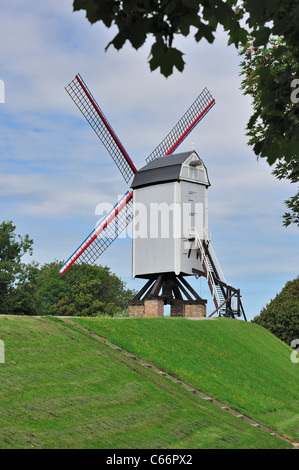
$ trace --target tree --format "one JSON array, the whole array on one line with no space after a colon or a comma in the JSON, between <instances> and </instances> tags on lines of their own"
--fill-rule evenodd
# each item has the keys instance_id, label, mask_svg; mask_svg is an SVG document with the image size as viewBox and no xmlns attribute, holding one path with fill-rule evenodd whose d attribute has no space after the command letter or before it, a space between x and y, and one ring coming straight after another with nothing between
<instances>
[{"instance_id":1,"label":"tree","mask_svg":"<svg viewBox=\"0 0 299 470\"><path fill-rule=\"evenodd\" d=\"M298 183L299 171L299 163L298 158L294 158L289 162L285 162L281 160L276 166L272 173L279 179L287 179L291 181L291 183ZM283 225L287 226L292 223L299 226L299 189L296 194L285 201L285 203L290 212L286 212L283 216L284 220Z\"/></svg>"},{"instance_id":2,"label":"tree","mask_svg":"<svg viewBox=\"0 0 299 470\"><path fill-rule=\"evenodd\" d=\"M63 299L70 299L71 285L59 274L59 267L62 265L57 261L49 263L45 264L39 268L38 274L35 280L34 289L34 294L38 308L39 315L54 315L57 313L55 307L56 304Z\"/></svg>"},{"instance_id":3,"label":"tree","mask_svg":"<svg viewBox=\"0 0 299 470\"><path fill-rule=\"evenodd\" d=\"M294 79L296 72L298 58L293 56L290 50L286 49L282 38L270 38L267 46L255 47L252 38L240 52L243 57L241 64L242 70L240 74L244 76L241 86L245 94L250 95L253 103L254 113L247 126L247 134L249 138L249 145L253 146L254 150L257 155L265 156L263 148L266 141L271 141L272 150L268 147L267 152L269 164L272 164L275 156L279 156L273 174L279 179L287 179L292 183L298 182L299 176L299 161L297 148L287 150L289 144L293 137L294 126L298 127L299 122L297 111L291 100L290 89L286 90L287 95L280 93L281 83L285 78ZM297 189L297 194L285 202L290 211L284 214L284 225L286 226L292 223L299 225L299 194ZM267 103L267 96L275 93L276 99ZM283 46L283 53L276 52ZM270 77L271 83L267 83Z\"/></svg>"},{"instance_id":4,"label":"tree","mask_svg":"<svg viewBox=\"0 0 299 470\"><path fill-rule=\"evenodd\" d=\"M134 296L134 292L126 288L125 283L112 273L108 267L98 266L92 266L85 264L72 266L71 279L67 274L62 276L59 272L59 268L63 263L56 261L41 266L38 276L35 281L35 289L36 303L39 305L38 310L40 315L48 315L95 316L104 314L113 316L128 308L128 301Z\"/></svg>"},{"instance_id":5,"label":"tree","mask_svg":"<svg viewBox=\"0 0 299 470\"><path fill-rule=\"evenodd\" d=\"M24 264L21 275L19 277L18 281L13 290L11 294L12 304L11 314L20 315L39 315L39 305L37 301L35 293L36 291L36 281L38 277L39 271L39 265L35 262L31 262L33 263Z\"/></svg>"},{"instance_id":6,"label":"tree","mask_svg":"<svg viewBox=\"0 0 299 470\"><path fill-rule=\"evenodd\" d=\"M0 223L0 314L33 315L65 315L92 316L105 314L111 316L123 313L128 307L128 302L136 293L126 288L125 283L112 273L108 267L83 265L72 265L72 276L73 282L69 282L68 276L61 276L58 269L63 263L56 261L41 266L35 262L24 264L21 258L26 254L32 255L32 241L27 234L23 237L15 233L16 226L10 221Z\"/></svg>"},{"instance_id":7,"label":"tree","mask_svg":"<svg viewBox=\"0 0 299 470\"><path fill-rule=\"evenodd\" d=\"M255 154L266 158L270 164L282 159L287 162L298 157L299 133L298 127L299 109L299 99L291 100L293 93L294 78L299 78L299 39L298 0L287 0L260 2L256 0L243 0L244 11L248 13L247 23L250 33L254 40L253 46L259 48L271 48L270 54L264 57L264 62L259 68L259 81L258 85L259 95L259 104L255 108L255 112L248 124L250 130L260 117L265 130L264 135L255 143L254 148ZM276 48L272 43L273 39L279 41Z\"/></svg>"},{"instance_id":8,"label":"tree","mask_svg":"<svg viewBox=\"0 0 299 470\"><path fill-rule=\"evenodd\" d=\"M166 77L172 74L174 66L181 72L184 68L183 52L173 46L175 35L189 36L191 27L195 30L194 35L196 43L205 38L209 43L213 43L218 25L222 25L224 30L228 32L229 42L237 45L246 40L246 31L239 25L239 20L242 15L242 10L236 6L238 0L197 0L83 0L74 0L73 5L74 11L85 10L87 19L92 24L101 20L109 29L113 24L118 28L118 32L106 47L106 51L111 44L119 51L128 40L135 49L139 49L145 42L148 36L153 36L154 40L151 49L149 63L152 71L159 67L162 74Z\"/></svg>"},{"instance_id":9,"label":"tree","mask_svg":"<svg viewBox=\"0 0 299 470\"><path fill-rule=\"evenodd\" d=\"M29 286L30 280L33 275L33 270L29 270L22 261L22 257L27 253L32 255L32 248L33 242L27 234L23 238L15 233L16 228L11 221L3 221L0 225L0 295L1 299L0 308L0 314L6 314L23 313L21 306L21 298L19 294L18 287L26 290ZM28 296L26 301L29 301Z\"/></svg>"},{"instance_id":10,"label":"tree","mask_svg":"<svg viewBox=\"0 0 299 470\"><path fill-rule=\"evenodd\" d=\"M260 325L267 329L283 341L290 345L292 341L299 338L299 276L292 281L287 282L281 292L263 308L259 316L258 315L251 321Z\"/></svg>"}]
</instances>

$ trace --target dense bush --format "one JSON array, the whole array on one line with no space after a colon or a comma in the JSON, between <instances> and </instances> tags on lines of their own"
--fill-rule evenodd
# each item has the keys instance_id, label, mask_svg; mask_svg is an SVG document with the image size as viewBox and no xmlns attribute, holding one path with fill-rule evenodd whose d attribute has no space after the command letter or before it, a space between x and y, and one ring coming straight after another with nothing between
<instances>
[{"instance_id":1,"label":"dense bush","mask_svg":"<svg viewBox=\"0 0 299 470\"><path fill-rule=\"evenodd\" d=\"M70 268L70 272L62 276L59 272L59 267L63 264L56 261L42 266L36 279L36 286L35 288L40 314L45 315L63 315L88 316L107 315L111 316L120 315L128 308L128 301L133 297L134 292L125 288L125 283L112 273L108 267L98 266L90 266L86 264L78 265L74 265Z\"/></svg>"},{"instance_id":2,"label":"dense bush","mask_svg":"<svg viewBox=\"0 0 299 470\"><path fill-rule=\"evenodd\" d=\"M287 282L281 292L263 308L259 316L256 317L251 321L264 327L283 341L290 345L293 340L299 338L299 276L292 281Z\"/></svg>"},{"instance_id":3,"label":"dense bush","mask_svg":"<svg viewBox=\"0 0 299 470\"><path fill-rule=\"evenodd\" d=\"M128 302L134 295L133 291L126 289L125 283L112 273L108 267L83 265L74 265L67 274L62 276L59 272L59 267L64 263L56 261L41 266L34 262L26 264L20 261L24 254L32 254L33 241L26 235L22 237L14 232L16 228L10 221L0 223L0 314L35 315L65 315L88 316L107 315L111 316L118 315L122 316L126 314L128 307Z\"/></svg>"}]
</instances>

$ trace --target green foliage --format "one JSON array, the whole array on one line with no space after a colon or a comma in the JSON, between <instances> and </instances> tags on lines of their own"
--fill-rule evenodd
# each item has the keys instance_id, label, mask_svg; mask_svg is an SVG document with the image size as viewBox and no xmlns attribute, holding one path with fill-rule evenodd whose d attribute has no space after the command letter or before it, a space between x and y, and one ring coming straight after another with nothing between
<instances>
[{"instance_id":1,"label":"green foliage","mask_svg":"<svg viewBox=\"0 0 299 470\"><path fill-rule=\"evenodd\" d=\"M148 36L154 37L149 60L151 71L159 67L162 74L166 77L172 74L174 66L181 72L184 68L183 53L173 46L173 42L176 35L189 36L191 27L195 32L194 36L196 43L205 38L208 42L213 43L218 25L222 25L224 30L228 32L229 42L238 45L246 40L246 31L239 25L239 20L242 15L242 10L236 6L237 0L224 1L220 0L171 0L73 0L73 11L85 10L87 19L92 24L101 20L109 29L113 24L119 31L106 48L112 45L119 51L128 40L135 49L139 49L145 42Z\"/></svg>"},{"instance_id":2,"label":"green foliage","mask_svg":"<svg viewBox=\"0 0 299 470\"><path fill-rule=\"evenodd\" d=\"M292 281L287 282L281 292L263 308L259 316L256 317L251 321L262 326L278 337L280 339L290 345L293 340L299 338L299 276Z\"/></svg>"},{"instance_id":3,"label":"green foliage","mask_svg":"<svg viewBox=\"0 0 299 470\"><path fill-rule=\"evenodd\" d=\"M241 87L245 94L251 95L255 113L248 124L248 130L247 134L250 138L249 144L253 146L256 154L266 158L271 165L278 158L285 158L288 162L296 155L297 149L291 139L298 122L298 109L291 101L291 83L295 76L298 66L297 59L287 47L282 38L270 38L269 43L258 47L254 46L254 39L252 38L239 53L245 58L241 63L242 70L241 75L245 76Z\"/></svg>"},{"instance_id":4,"label":"green foliage","mask_svg":"<svg viewBox=\"0 0 299 470\"><path fill-rule=\"evenodd\" d=\"M60 274L59 271L60 263L57 261L41 266L38 273L35 284L35 293L40 315L55 315L55 305L64 299L69 299L71 287Z\"/></svg>"},{"instance_id":5,"label":"green foliage","mask_svg":"<svg viewBox=\"0 0 299 470\"><path fill-rule=\"evenodd\" d=\"M243 0L243 8L248 16L246 23L253 38L253 48L249 49L245 47L242 51L244 55L243 69L247 79L247 83L243 82L245 93L253 95L253 106L255 111L248 124L248 130L251 138L249 142L253 147L257 156L266 158L270 165L276 162L283 164L292 163L294 178L291 182L298 182L299 177L298 170L299 158L298 154L299 142L299 99L292 99L294 79L299 79L299 9L298 0L276 0L264 2L257 0ZM284 215L284 225L288 225L293 222L298 224L298 194L294 197L285 202L291 212Z\"/></svg>"},{"instance_id":6,"label":"green foliage","mask_svg":"<svg viewBox=\"0 0 299 470\"><path fill-rule=\"evenodd\" d=\"M30 291L30 285L35 268L35 265L31 268L27 267L22 261L22 257L27 253L32 256L32 249L33 241L26 235L22 237L14 232L16 228L11 221L3 221L0 225L0 296L1 300L0 305L0 314L11 313L12 309L24 306L25 310L29 307L34 309L34 305L30 305L30 296L26 294ZM20 295L15 295L18 289L23 291L24 298Z\"/></svg>"},{"instance_id":7,"label":"green foliage","mask_svg":"<svg viewBox=\"0 0 299 470\"><path fill-rule=\"evenodd\" d=\"M247 125L247 134L249 138L249 145L253 146L256 155L267 158L270 165L277 161L273 174L279 179L286 179L293 183L297 183L299 178L299 158L298 154L299 136L298 130L299 118L299 105L291 101L291 83L298 71L298 58L281 38L275 38L271 37L266 45L256 47L253 37L240 52L243 57L241 64L243 78L241 87L246 95L251 95L254 112ZM292 223L299 225L299 192L295 196L284 202L291 211L284 214L284 225L286 226Z\"/></svg>"},{"instance_id":8,"label":"green foliage","mask_svg":"<svg viewBox=\"0 0 299 470\"><path fill-rule=\"evenodd\" d=\"M288 179L292 183L297 183L299 176L299 161L297 157L295 157L289 162L279 161L276 166L272 173L279 179ZM283 218L284 220L283 225L286 226L290 225L291 223L299 226L299 191L294 195L284 202L289 210L289 211L284 214Z\"/></svg>"},{"instance_id":9,"label":"green foliage","mask_svg":"<svg viewBox=\"0 0 299 470\"><path fill-rule=\"evenodd\" d=\"M112 273L108 267L83 265L75 265L71 267L72 281L67 274L63 276L59 273L59 268L64 263L56 261L40 266L35 262L24 264L21 259L26 253L32 255L32 248L33 242L26 234L23 238L15 233L16 227L10 222L2 222L0 226L0 314L33 315L57 315L96 316L100 315L117 316L126 316L128 309L128 301L134 296L134 292L126 288L125 283Z\"/></svg>"},{"instance_id":10,"label":"green foliage","mask_svg":"<svg viewBox=\"0 0 299 470\"><path fill-rule=\"evenodd\" d=\"M24 264L23 268L23 272L13 290L10 294L10 303L9 310L2 313L9 313L17 315L39 315L39 305L36 296L36 280L38 276L39 272L39 268L37 263L33 262L30 264Z\"/></svg>"},{"instance_id":11,"label":"green foliage","mask_svg":"<svg viewBox=\"0 0 299 470\"><path fill-rule=\"evenodd\" d=\"M58 271L62 263L56 261L42 266L36 281L36 296L39 307L39 314L43 315L82 316L93 316L104 315L115 316L122 313L127 308L128 302L133 296L134 292L125 288L125 283L112 273L108 267L98 266L90 266L86 264L72 266L71 280L67 274L62 276Z\"/></svg>"},{"instance_id":12,"label":"green foliage","mask_svg":"<svg viewBox=\"0 0 299 470\"><path fill-rule=\"evenodd\" d=\"M293 80L299 78L299 15L298 0L286 0L266 2L261 2L257 0L243 0L244 9L249 15L247 21L253 40L253 48L246 47L241 51L245 59L242 63L243 73L246 77L242 84L245 93L250 94L253 98L254 113L248 124L249 145L253 145L256 155L267 158L270 165L277 161L278 165L272 173L279 178L287 178L293 183L298 182L299 176L298 168L299 164L298 150L299 146L299 99L291 100ZM290 212L284 213L284 225L286 226L292 223L299 225L299 192L285 202ZM287 172L291 166L292 176Z\"/></svg>"}]
</instances>

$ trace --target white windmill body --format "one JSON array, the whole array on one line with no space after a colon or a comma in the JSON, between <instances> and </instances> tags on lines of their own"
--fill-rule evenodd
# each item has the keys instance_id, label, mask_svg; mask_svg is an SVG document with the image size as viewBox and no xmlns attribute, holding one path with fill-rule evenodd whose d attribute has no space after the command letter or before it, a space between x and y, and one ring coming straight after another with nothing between
<instances>
[{"instance_id":1,"label":"white windmill body","mask_svg":"<svg viewBox=\"0 0 299 470\"><path fill-rule=\"evenodd\" d=\"M162 273L173 273L186 276L193 275L192 269L196 266L199 271L203 271L195 246L190 243L189 239L195 231L200 238L205 238L208 228L208 188L210 184L206 168L204 164L195 151L191 151L157 159L137 171L131 185L133 189L133 235L132 258L132 277L148 278L151 274Z\"/></svg>"},{"instance_id":2,"label":"white windmill body","mask_svg":"<svg viewBox=\"0 0 299 470\"><path fill-rule=\"evenodd\" d=\"M132 190L128 190L111 211L91 232L67 260L59 270L64 275L74 264L95 264L99 257L132 221L133 227L132 258L132 270L133 278L137 277L147 279L146 283L129 303L131 316L162 316L164 304L171 304L171 316L206 316L205 306L207 301L202 299L185 279L192 275L206 277L215 307L211 314L235 316L245 315L240 298L240 291L227 284L215 256L208 238L208 189L210 185L207 170L202 160L194 150L178 154L173 154L179 145L214 106L215 100L206 88L201 93L187 111L159 145L153 151L146 160L147 164L138 171L81 76L78 73L66 88L68 93L112 157L126 182L131 184ZM237 298L237 306L234 310L231 301L232 297Z\"/></svg>"}]
</instances>

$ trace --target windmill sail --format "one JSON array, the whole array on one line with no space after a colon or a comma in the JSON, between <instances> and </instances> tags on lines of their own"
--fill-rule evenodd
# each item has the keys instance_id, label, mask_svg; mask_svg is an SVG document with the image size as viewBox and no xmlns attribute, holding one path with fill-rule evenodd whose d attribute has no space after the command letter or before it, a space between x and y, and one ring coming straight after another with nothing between
<instances>
[{"instance_id":1,"label":"windmill sail","mask_svg":"<svg viewBox=\"0 0 299 470\"><path fill-rule=\"evenodd\" d=\"M83 242L75 251L59 270L62 275L75 263L82 264L80 263L94 264L98 258L128 225L131 221L133 216L132 211L132 199L133 193L128 191L119 201L105 218L97 226L88 236Z\"/></svg>"},{"instance_id":2,"label":"windmill sail","mask_svg":"<svg viewBox=\"0 0 299 470\"><path fill-rule=\"evenodd\" d=\"M207 89L206 87L204 89L191 106L174 127L158 146L153 151L147 158L146 161L148 163L163 156L172 154L187 136L215 104L215 100Z\"/></svg>"},{"instance_id":3,"label":"windmill sail","mask_svg":"<svg viewBox=\"0 0 299 470\"><path fill-rule=\"evenodd\" d=\"M128 184L137 170L107 119L79 73L67 86L66 90L78 108L96 133L116 164L125 180ZM88 236L64 264L60 269L60 273L64 274L74 263L79 264L85 263L94 264L99 257L127 226L133 218L132 203L133 193L128 191L94 230ZM215 101L209 91L205 88L177 124L147 159L147 163L155 159L172 153L214 105Z\"/></svg>"},{"instance_id":4,"label":"windmill sail","mask_svg":"<svg viewBox=\"0 0 299 470\"><path fill-rule=\"evenodd\" d=\"M85 83L80 74L77 74L73 80L67 85L66 90L83 115L91 126L111 156L121 173L127 183L131 180L135 172L137 171L132 161L120 141L109 122Z\"/></svg>"}]
</instances>

